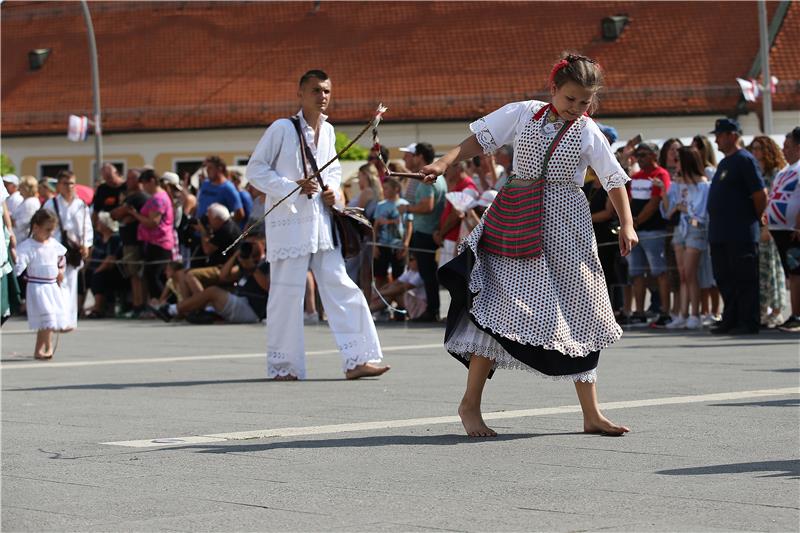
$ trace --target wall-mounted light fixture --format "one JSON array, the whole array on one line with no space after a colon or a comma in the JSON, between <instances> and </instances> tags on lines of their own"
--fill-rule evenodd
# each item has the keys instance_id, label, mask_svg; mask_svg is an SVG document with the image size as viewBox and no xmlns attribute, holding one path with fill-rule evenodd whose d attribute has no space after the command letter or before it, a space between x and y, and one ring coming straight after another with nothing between
<instances>
[{"instance_id":1,"label":"wall-mounted light fixture","mask_svg":"<svg viewBox=\"0 0 800 533\"><path fill-rule=\"evenodd\" d=\"M42 48L38 49L34 49L28 52L28 56L29 66L31 71L35 71L41 69L47 60L50 54L51 50L50 48Z\"/></svg>"},{"instance_id":2,"label":"wall-mounted light fixture","mask_svg":"<svg viewBox=\"0 0 800 533\"><path fill-rule=\"evenodd\" d=\"M624 28L629 22L629 18L625 15L617 15L613 16L602 18L601 28L602 36L603 40L613 41L619 38Z\"/></svg>"}]
</instances>

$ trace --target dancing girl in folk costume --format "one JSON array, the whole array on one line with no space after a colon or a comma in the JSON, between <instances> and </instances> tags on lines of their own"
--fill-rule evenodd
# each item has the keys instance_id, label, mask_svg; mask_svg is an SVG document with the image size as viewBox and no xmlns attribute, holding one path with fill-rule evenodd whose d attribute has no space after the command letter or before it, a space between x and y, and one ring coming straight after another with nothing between
<instances>
[{"instance_id":1,"label":"dancing girl in folk costume","mask_svg":"<svg viewBox=\"0 0 800 533\"><path fill-rule=\"evenodd\" d=\"M306 274L310 267L315 275L323 303L343 361L343 370L348 379L380 375L388 370L389 366L377 366L383 359L378 337L364 294L347 275L341 250L342 241L334 232L330 209L336 202L341 180L341 167L336 159L334 128L323 114L331 99L331 82L324 72L312 69L301 77L298 92L301 110L291 119L278 119L266 130L251 156L246 173L247 179L255 188L266 193L266 209L272 214L265 219L267 258L271 266L270 293L267 308L267 377L277 380L297 380L306 377L303 319ZM318 173L324 184L323 189L313 175Z\"/></svg>"},{"instance_id":2,"label":"dancing girl in folk costume","mask_svg":"<svg viewBox=\"0 0 800 533\"><path fill-rule=\"evenodd\" d=\"M588 203L581 190L588 165L593 168L607 191L620 220L619 247L624 257L637 243L625 186L629 179L616 160L604 135L586 113L593 105L603 77L599 66L589 58L569 53L553 67L550 79L551 102L529 101L511 103L469 125L473 135L422 171L429 183L454 163L484 153L491 153L509 142L514 144L514 173L473 231L465 238L458 256L439 270L440 280L451 293L444 347L468 367L467 387L458 411L468 435L482 438L497 434L484 423L480 407L485 380L498 368L524 369L551 377L574 381L583 414L585 432L620 435L630 430L605 418L599 408L595 384L599 352L622 336L615 320L597 251Z\"/></svg>"}]
</instances>

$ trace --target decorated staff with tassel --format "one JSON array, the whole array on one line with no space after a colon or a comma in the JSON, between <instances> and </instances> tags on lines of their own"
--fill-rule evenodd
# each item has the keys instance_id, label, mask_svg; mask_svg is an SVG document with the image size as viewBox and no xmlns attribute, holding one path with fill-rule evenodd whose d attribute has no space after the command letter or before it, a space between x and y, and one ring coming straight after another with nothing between
<instances>
[{"instance_id":1,"label":"decorated staff with tassel","mask_svg":"<svg viewBox=\"0 0 800 533\"><path fill-rule=\"evenodd\" d=\"M335 147L335 133L325 114L331 98L331 80L322 70L310 70L301 77L297 94L301 109L294 117L276 120L266 131L258 143L248 163L246 177L253 186L266 194L266 206L269 216L265 218L268 260L270 264L270 292L267 309L267 377L276 380L296 380L306 378L303 318L306 272L311 269L317 280L320 296L341 354L345 376L349 379L381 375L390 368L380 365L382 352L368 305L361 291L346 274L343 258L344 234L335 228L347 223L342 212L332 216L340 189L341 169ZM380 118L383 108L379 108L374 120L364 131Z\"/></svg>"},{"instance_id":2,"label":"decorated staff with tassel","mask_svg":"<svg viewBox=\"0 0 800 533\"><path fill-rule=\"evenodd\" d=\"M473 134L440 159L420 170L432 181L453 163L484 153L491 153L508 143L514 143L514 172L478 225L465 239L462 253L439 270L439 279L451 294L444 347L468 368L467 387L458 410L468 436L487 437L497 435L483 421L480 406L485 381L496 368L523 369L554 378L573 381L583 412L584 432L622 435L628 428L610 421L600 412L595 385L599 352L620 338L621 330L615 321L598 255L587 201L580 188L588 166L592 166L610 197L620 219L619 246L624 257L637 243L625 186L629 179L618 163L598 126L586 113L595 103L602 76L599 66L589 58L569 53L553 66L549 82L550 102L526 101L511 103L470 125Z\"/></svg>"}]
</instances>

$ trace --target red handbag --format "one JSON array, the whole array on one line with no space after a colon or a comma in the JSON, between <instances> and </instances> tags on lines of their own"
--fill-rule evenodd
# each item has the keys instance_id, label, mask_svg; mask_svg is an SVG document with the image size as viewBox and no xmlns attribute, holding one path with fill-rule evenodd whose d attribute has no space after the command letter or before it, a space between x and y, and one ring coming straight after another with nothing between
<instances>
[{"instance_id":1,"label":"red handbag","mask_svg":"<svg viewBox=\"0 0 800 533\"><path fill-rule=\"evenodd\" d=\"M555 136L545 153L540 176L536 179L517 179L512 175L483 216L483 231L479 244L484 251L498 255L513 258L538 257L542 254L542 228L544 209L543 201L545 180L548 164L558 144L575 121L565 123Z\"/></svg>"}]
</instances>

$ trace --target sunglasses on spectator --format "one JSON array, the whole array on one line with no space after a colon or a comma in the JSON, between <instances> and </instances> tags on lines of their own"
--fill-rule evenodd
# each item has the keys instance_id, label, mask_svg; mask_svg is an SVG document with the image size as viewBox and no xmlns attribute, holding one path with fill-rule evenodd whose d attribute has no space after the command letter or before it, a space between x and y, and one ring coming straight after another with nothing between
<instances>
[{"instance_id":1,"label":"sunglasses on spectator","mask_svg":"<svg viewBox=\"0 0 800 533\"><path fill-rule=\"evenodd\" d=\"M633 155L635 155L635 157L640 158L646 157L652 153L648 152L637 152Z\"/></svg>"}]
</instances>

